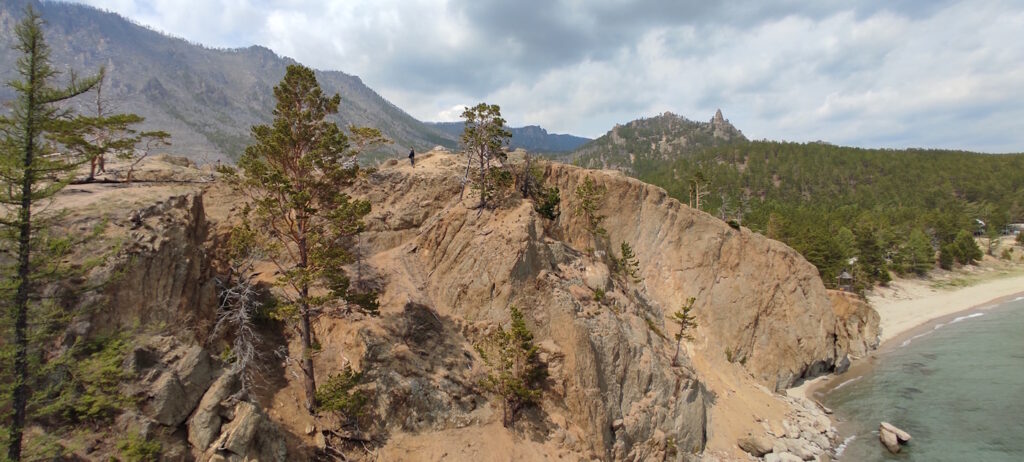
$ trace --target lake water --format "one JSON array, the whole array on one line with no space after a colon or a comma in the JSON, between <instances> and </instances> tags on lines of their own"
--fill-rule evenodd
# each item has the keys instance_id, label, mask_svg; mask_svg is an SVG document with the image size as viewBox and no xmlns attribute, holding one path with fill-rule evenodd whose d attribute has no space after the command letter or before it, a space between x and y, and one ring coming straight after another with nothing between
<instances>
[{"instance_id":1,"label":"lake water","mask_svg":"<svg viewBox=\"0 0 1024 462\"><path fill-rule=\"evenodd\" d=\"M898 340L891 350L881 352L872 364L855 368L838 379L838 386L819 399L835 411L841 435L847 442L838 459L842 461L1024 461L1024 297L1019 297L990 309L964 312L951 319L936 321L907 339ZM879 442L877 432L879 421L887 421L909 432L913 438L898 456L889 454Z\"/></svg>"}]
</instances>

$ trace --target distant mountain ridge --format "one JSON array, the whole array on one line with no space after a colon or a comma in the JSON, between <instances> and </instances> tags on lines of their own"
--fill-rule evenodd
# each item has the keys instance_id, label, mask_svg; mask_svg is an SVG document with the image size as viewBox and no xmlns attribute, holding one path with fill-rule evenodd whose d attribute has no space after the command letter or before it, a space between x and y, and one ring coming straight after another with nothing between
<instances>
[{"instance_id":1,"label":"distant mountain ridge","mask_svg":"<svg viewBox=\"0 0 1024 462\"><path fill-rule=\"evenodd\" d=\"M572 161L579 165L590 168L607 168L620 170L635 176L645 163L657 163L679 158L706 148L747 141L746 137L724 117L719 109L709 122L697 122L669 112L650 118L643 118L629 122L624 125L618 125L604 135L582 146L572 153Z\"/></svg>"},{"instance_id":2,"label":"distant mountain ridge","mask_svg":"<svg viewBox=\"0 0 1024 462\"><path fill-rule=\"evenodd\" d=\"M212 49L167 36L134 23L116 14L77 4L33 1L33 5L46 22L45 37L52 50L51 60L59 68L73 69L82 73L92 73L104 65L108 75L103 97L109 97L117 111L136 113L146 118L145 128L165 130L172 134L172 145L167 151L201 161L234 160L250 142L251 125L270 122L275 101L271 90L284 75L286 66L296 62L259 46L229 50ZM458 139L417 120L363 84L358 77L335 71L317 71L317 77L326 94L339 93L343 100L336 120L341 126L355 125L376 127L395 142L377 155L401 154L411 147L425 150L438 145L454 148ZM14 43L13 27L21 20L26 2L16 0L0 2L0 80L8 81L16 77L13 66L18 56L9 46ZM0 90L0 101L13 98L12 90L4 85ZM78 103L83 114L92 110L86 97Z\"/></svg>"},{"instance_id":3,"label":"distant mountain ridge","mask_svg":"<svg viewBox=\"0 0 1024 462\"><path fill-rule=\"evenodd\" d=\"M513 134L509 146L514 149L521 148L531 152L544 153L559 153L573 151L592 139L566 134L559 134L549 133L543 127L533 125L523 127L511 128L507 129ZM427 122L428 125L457 138L463 133L464 122Z\"/></svg>"}]
</instances>

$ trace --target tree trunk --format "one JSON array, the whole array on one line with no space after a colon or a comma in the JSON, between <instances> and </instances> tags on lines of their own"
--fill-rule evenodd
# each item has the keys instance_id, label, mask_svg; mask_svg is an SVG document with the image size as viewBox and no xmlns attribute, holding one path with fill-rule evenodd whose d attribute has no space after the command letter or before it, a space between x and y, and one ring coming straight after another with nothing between
<instances>
[{"instance_id":1,"label":"tree trunk","mask_svg":"<svg viewBox=\"0 0 1024 462\"><path fill-rule=\"evenodd\" d=\"M315 374L312 356L313 352L309 301L309 284L303 283L300 290L300 305L302 352L302 367L304 375L304 387L307 403L307 410L312 414L317 406L315 394L316 390ZM300 268L306 269L308 262L308 250L306 240L304 236L299 240Z\"/></svg>"},{"instance_id":2,"label":"tree trunk","mask_svg":"<svg viewBox=\"0 0 1024 462\"><path fill-rule=\"evenodd\" d=\"M480 201L480 207L483 208L486 206L487 191L485 155L481 153L480 160L480 192L481 196Z\"/></svg>"},{"instance_id":3,"label":"tree trunk","mask_svg":"<svg viewBox=\"0 0 1024 462\"><path fill-rule=\"evenodd\" d=\"M30 168L26 170L22 188L22 197L19 221L18 278L18 287L15 297L15 356L14 367L15 387L13 391L13 419L9 434L8 459L18 462L21 458L21 448L27 408L28 394L28 366L27 362L28 346L27 323L30 276L31 198L32 172ZM30 146L26 151L25 159L31 161L32 151Z\"/></svg>"},{"instance_id":4,"label":"tree trunk","mask_svg":"<svg viewBox=\"0 0 1024 462\"><path fill-rule=\"evenodd\" d=\"M305 301L308 294L308 289L303 289L303 300L301 303L301 326L302 348L302 367L304 375L304 387L307 403L307 410L312 414L316 408L315 395L316 388L315 377L312 355L313 355L311 326L308 303Z\"/></svg>"}]
</instances>

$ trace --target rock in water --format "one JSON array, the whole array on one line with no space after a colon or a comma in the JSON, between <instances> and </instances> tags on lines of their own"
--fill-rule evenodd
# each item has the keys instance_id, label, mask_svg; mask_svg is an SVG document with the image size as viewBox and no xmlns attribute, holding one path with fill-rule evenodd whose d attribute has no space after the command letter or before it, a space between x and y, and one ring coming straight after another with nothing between
<instances>
[{"instance_id":1,"label":"rock in water","mask_svg":"<svg viewBox=\"0 0 1024 462\"><path fill-rule=\"evenodd\" d=\"M901 449L900 445L909 441L912 437L908 433L886 422L881 422L879 429L879 438L883 445L893 454L899 453Z\"/></svg>"},{"instance_id":2,"label":"rock in water","mask_svg":"<svg viewBox=\"0 0 1024 462\"><path fill-rule=\"evenodd\" d=\"M910 434L903 430L898 428L887 422L880 422L880 428L883 428L895 434L900 443L904 443L909 442L912 438Z\"/></svg>"}]
</instances>

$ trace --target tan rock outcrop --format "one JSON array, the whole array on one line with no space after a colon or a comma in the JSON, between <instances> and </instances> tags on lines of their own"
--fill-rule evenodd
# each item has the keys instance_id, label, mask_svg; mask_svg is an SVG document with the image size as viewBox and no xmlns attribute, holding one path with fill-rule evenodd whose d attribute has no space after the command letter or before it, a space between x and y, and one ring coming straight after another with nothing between
<instances>
[{"instance_id":1,"label":"tan rock outcrop","mask_svg":"<svg viewBox=\"0 0 1024 462\"><path fill-rule=\"evenodd\" d=\"M527 201L494 210L472 208L474 199L458 200L460 165L455 157L442 154L412 170L400 166L375 173L365 196L384 200L393 209L379 210L365 239L376 254L367 260L388 281L382 299L382 311L400 309L409 301L436 311L441 318L491 325L508 322L508 305L520 307L538 340L560 352L549 405L569 427L578 427L583 440L558 437L567 444L611 460L631 460L645 447L668 448L658 440L690 451L705 444L709 394L684 358L682 368L669 365L675 343L669 336L669 316L690 296L697 297L699 354L731 355L763 383L778 391L803 378L831 371L846 354L846 346L837 344L837 318L815 268L789 247L746 230L734 230L721 221L676 202L662 190L616 174L553 164L546 167L546 182L560 188L562 215L552 223L538 216ZM601 211L610 240L595 244L581 219L572 213L575 187L588 175L609 189ZM593 248L600 255L625 240L637 254L642 282L636 285L599 274L604 262L583 250ZM607 283L608 295L598 303L589 292ZM471 343L473 330L462 330Z\"/></svg>"},{"instance_id":2,"label":"tan rock outcrop","mask_svg":"<svg viewBox=\"0 0 1024 462\"><path fill-rule=\"evenodd\" d=\"M836 318L837 325L836 330L838 351L845 352L856 359L862 357L879 346L880 336L880 315L864 301L855 295L847 292L829 291L829 295Z\"/></svg>"},{"instance_id":3,"label":"tan rock outcrop","mask_svg":"<svg viewBox=\"0 0 1024 462\"><path fill-rule=\"evenodd\" d=\"M210 230L205 214L202 193L196 192L165 198L156 204L124 212L123 221L115 224L125 233L123 249L92 278L106 283L100 293L84 301L83 305L91 304L107 307L102 310L92 310L91 324L108 331L120 328L140 326L154 328L163 327L174 333L186 329L193 339L203 339L211 324L217 305L214 273L210 263Z\"/></svg>"},{"instance_id":4,"label":"tan rock outcrop","mask_svg":"<svg viewBox=\"0 0 1024 462\"><path fill-rule=\"evenodd\" d=\"M703 340L707 342L709 351L718 351L741 363L763 383L779 391L804 378L832 371L843 350L836 345L836 318L816 269L791 248L745 229L735 230L720 220L686 206L669 197L663 189L605 171L590 171L560 164L550 164L545 172L548 180L562 191L562 210L571 210L575 203L575 187L586 177L607 188L606 200L599 213L607 217L603 224L613 249L622 241L631 244L640 263L639 273L643 288L663 315L668 316L690 296L698 298L695 309ZM562 213L556 224L562 238L573 247L584 248L591 245L591 239L581 219L572 213Z\"/></svg>"},{"instance_id":5,"label":"tan rock outcrop","mask_svg":"<svg viewBox=\"0 0 1024 462\"><path fill-rule=\"evenodd\" d=\"M324 377L348 364L365 373L372 385L372 406L386 432L417 434L420 442L442 434L461 441L500 418L499 404L478 387L483 365L473 346L486 332L509 321L509 305L522 309L548 364L549 380L543 404L527 416L544 447L530 446L529 451L600 460L687 460L708 442L710 409L716 398L728 399L729 385L712 392L698 375L689 355L714 358L703 363L733 368L749 382L747 371L770 390L780 390L801 379L832 370L848 354L870 348L871 318L860 306L835 310L813 266L786 246L745 229L734 230L721 221L669 198L664 190L615 174L550 163L545 170L546 183L560 188L562 215L553 222L538 216L530 202L513 199L497 209L475 209L473 193L459 200L464 165L457 156L438 153L418 159L415 170L401 163L370 174L357 193L375 204L360 242L359 281L380 288L381 316L374 318L331 313L317 322L317 370ZM165 323L183 337L203 338L217 306L209 251L212 245L202 195L178 195L158 205L129 213L130 240L118 264L125 274L99 295L113 308L92 318L94 325L115 326ZM281 406L301 407L294 399L296 382L286 374L266 413L244 402L229 410L220 409L222 387L196 386L191 372L165 370L167 392L190 396L179 409L169 404L161 421L178 424L196 408L186 434L209 459L283 455L283 442L259 442L260 427L273 436L269 421L282 422L310 448L324 445L302 431L311 421L292 417ZM595 242L574 210L576 185L589 176L609 191L600 210L609 239ZM778 454L821 454L829 443L831 428L794 422L794 434L786 436ZM676 346L670 316L690 296L697 298L695 340L686 344L677 367L671 363ZM628 242L638 258L640 283L609 273L602 253L616 253L620 242ZM141 353L134 359L140 370L152 359ZM600 301L592 294L598 287L607 293ZM151 384L165 376L152 373Z\"/></svg>"}]
</instances>

